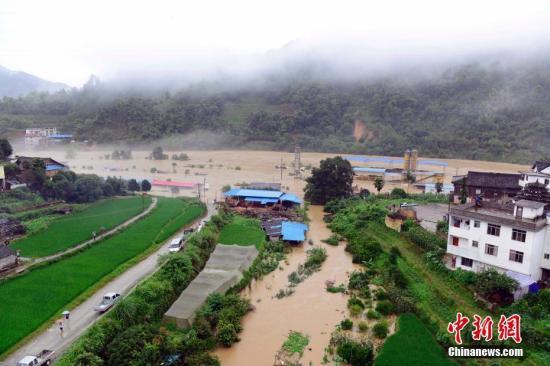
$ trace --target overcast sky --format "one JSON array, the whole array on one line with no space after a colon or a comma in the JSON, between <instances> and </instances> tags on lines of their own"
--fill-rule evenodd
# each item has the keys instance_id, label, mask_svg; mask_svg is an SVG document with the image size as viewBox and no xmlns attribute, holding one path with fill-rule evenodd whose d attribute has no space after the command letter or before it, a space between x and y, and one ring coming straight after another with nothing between
<instances>
[{"instance_id":1,"label":"overcast sky","mask_svg":"<svg viewBox=\"0 0 550 366\"><path fill-rule=\"evenodd\" d=\"M272 1L252 0L181 0L177 1L157 0L0 0L0 65L16 70L22 70L50 80L80 86L92 72L108 79L120 74L148 69L186 70L200 72L242 62L247 65L268 52L294 41L316 44L330 54L332 45L342 42L352 56L357 47L370 48L394 57L401 57L405 54L434 54L459 50L476 51L493 47L511 49L537 45L550 41L550 1L536 0L513 1L503 0L405 0L363 1L283 0Z\"/></svg>"}]
</instances>

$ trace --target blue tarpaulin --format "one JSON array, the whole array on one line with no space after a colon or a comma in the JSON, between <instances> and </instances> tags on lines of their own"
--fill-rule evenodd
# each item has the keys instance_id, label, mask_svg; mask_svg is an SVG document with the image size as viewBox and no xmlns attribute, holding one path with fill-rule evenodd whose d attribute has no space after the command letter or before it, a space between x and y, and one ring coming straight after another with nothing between
<instances>
[{"instance_id":1,"label":"blue tarpaulin","mask_svg":"<svg viewBox=\"0 0 550 366\"><path fill-rule=\"evenodd\" d=\"M305 234L308 230L308 225L299 222L287 221L283 221L282 224L282 232L283 240L288 241L305 241Z\"/></svg>"},{"instance_id":2,"label":"blue tarpaulin","mask_svg":"<svg viewBox=\"0 0 550 366\"><path fill-rule=\"evenodd\" d=\"M287 201L292 202L297 204L301 204L303 202L297 196L291 193L284 193L280 198L281 201Z\"/></svg>"}]
</instances>

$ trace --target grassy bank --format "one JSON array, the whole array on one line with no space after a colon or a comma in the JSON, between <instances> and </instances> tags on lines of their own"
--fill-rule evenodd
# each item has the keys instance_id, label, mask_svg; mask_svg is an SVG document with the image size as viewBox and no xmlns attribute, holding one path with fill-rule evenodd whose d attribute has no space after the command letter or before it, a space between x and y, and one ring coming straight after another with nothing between
<instances>
[{"instance_id":1,"label":"grassy bank","mask_svg":"<svg viewBox=\"0 0 550 366\"><path fill-rule=\"evenodd\" d=\"M88 289L125 263L145 251L152 245L166 239L183 225L192 221L203 213L203 208L196 204L177 199L159 198L158 206L146 217L133 224L116 236L110 237L74 255L35 269L23 275L0 283L0 313L10 315L0 317L0 328L2 332L0 339L0 355L20 340L32 332L61 311L68 304Z\"/></svg>"},{"instance_id":2,"label":"grassy bank","mask_svg":"<svg viewBox=\"0 0 550 366\"><path fill-rule=\"evenodd\" d=\"M450 366L457 365L444 355L444 351L421 321L414 314L404 314L399 317L398 324L398 331L386 340L375 362L375 366L398 366L402 365L415 366Z\"/></svg>"},{"instance_id":3,"label":"grassy bank","mask_svg":"<svg viewBox=\"0 0 550 366\"><path fill-rule=\"evenodd\" d=\"M100 233L101 229L108 230L120 224L141 212L143 206L141 197L130 197L132 198L114 199L110 199L99 201L90 205L85 209L74 214L58 218L49 223L45 229L39 231L12 244L12 247L21 251L21 255L25 257L40 257L54 254L74 246L84 241L91 239L91 232ZM144 202L146 208L151 204L151 197L145 197Z\"/></svg>"},{"instance_id":4,"label":"grassy bank","mask_svg":"<svg viewBox=\"0 0 550 366\"><path fill-rule=\"evenodd\" d=\"M219 242L222 244L235 244L243 246L254 245L258 248L265 242L265 232L261 229L259 221L255 219L246 218L238 215L234 215L231 222L223 228L220 235Z\"/></svg>"}]
</instances>

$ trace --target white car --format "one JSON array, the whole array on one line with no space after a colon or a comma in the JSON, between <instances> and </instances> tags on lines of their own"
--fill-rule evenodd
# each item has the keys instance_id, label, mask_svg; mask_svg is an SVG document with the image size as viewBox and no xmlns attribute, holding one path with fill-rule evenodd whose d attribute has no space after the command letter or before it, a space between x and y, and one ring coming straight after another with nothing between
<instances>
[{"instance_id":1,"label":"white car","mask_svg":"<svg viewBox=\"0 0 550 366\"><path fill-rule=\"evenodd\" d=\"M117 302L121 299L121 295L115 292L105 293L100 304L99 304L93 309L96 311L102 313L106 311L110 308Z\"/></svg>"},{"instance_id":2,"label":"white car","mask_svg":"<svg viewBox=\"0 0 550 366\"><path fill-rule=\"evenodd\" d=\"M175 253L181 250L181 249L183 245L183 237L176 237L178 238L174 238L170 243L169 248L169 252L171 253Z\"/></svg>"}]
</instances>

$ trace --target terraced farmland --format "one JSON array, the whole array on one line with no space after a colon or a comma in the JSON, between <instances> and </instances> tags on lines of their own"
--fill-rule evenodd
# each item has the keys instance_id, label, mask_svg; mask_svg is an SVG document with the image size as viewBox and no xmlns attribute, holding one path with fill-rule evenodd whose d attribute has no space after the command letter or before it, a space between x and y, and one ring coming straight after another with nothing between
<instances>
[{"instance_id":1,"label":"terraced farmland","mask_svg":"<svg viewBox=\"0 0 550 366\"><path fill-rule=\"evenodd\" d=\"M165 240L184 225L190 223L204 212L203 206L193 202L179 199L159 198L157 207L148 215L130 226L119 234L108 238L82 251L53 263L36 268L25 274L0 283L0 313L10 316L0 316L0 355L6 351L61 311L86 291L118 273L155 244Z\"/></svg>"},{"instance_id":2,"label":"terraced farmland","mask_svg":"<svg viewBox=\"0 0 550 366\"><path fill-rule=\"evenodd\" d=\"M101 228L108 230L120 224L138 214L142 211L143 203L147 208L151 203L151 197L145 197L142 204L142 197L132 197L128 198L110 199L100 201L92 204L83 210L68 216L64 216L56 219L49 224L46 229L39 231L12 244L12 248L20 250L23 257L41 257L57 253L74 246L91 238L91 233L94 231L99 234Z\"/></svg>"}]
</instances>

